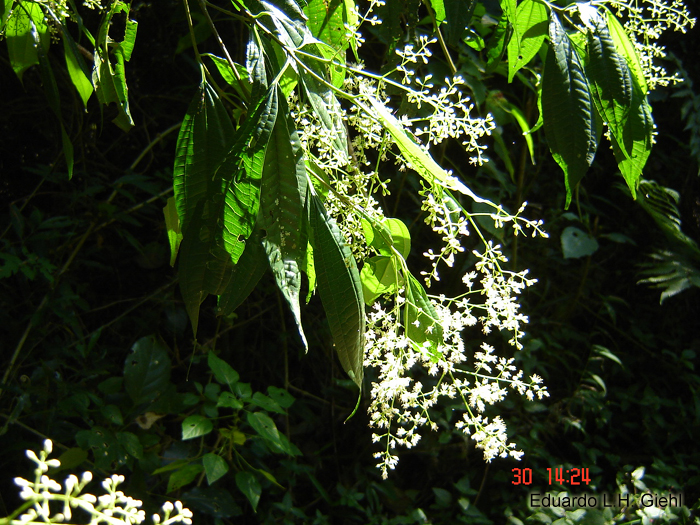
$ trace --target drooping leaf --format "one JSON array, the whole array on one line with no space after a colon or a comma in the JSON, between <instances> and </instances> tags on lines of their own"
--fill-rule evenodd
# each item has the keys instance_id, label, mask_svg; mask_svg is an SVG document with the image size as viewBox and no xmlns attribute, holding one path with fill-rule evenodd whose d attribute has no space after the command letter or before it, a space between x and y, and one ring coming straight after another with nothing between
<instances>
[{"instance_id":1,"label":"drooping leaf","mask_svg":"<svg viewBox=\"0 0 700 525\"><path fill-rule=\"evenodd\" d=\"M355 383L361 388L363 376L363 360L365 325L364 303L359 273L354 258L334 220L328 216L318 197L312 196L311 218L312 240L318 287L327 317L339 359L344 369Z\"/></svg>"},{"instance_id":2,"label":"drooping leaf","mask_svg":"<svg viewBox=\"0 0 700 525\"><path fill-rule=\"evenodd\" d=\"M254 474L248 471L238 471L235 477L236 484L239 489L248 499L254 512L256 512L262 490L260 484Z\"/></svg>"},{"instance_id":3,"label":"drooping leaf","mask_svg":"<svg viewBox=\"0 0 700 525\"><path fill-rule=\"evenodd\" d=\"M14 71L21 81L24 72L31 66L39 64L37 41L41 42L44 52L48 50L49 43L48 28L44 18L44 13L38 3L22 0L11 11L7 20L5 34L10 62Z\"/></svg>"},{"instance_id":4,"label":"drooping leaf","mask_svg":"<svg viewBox=\"0 0 700 525\"><path fill-rule=\"evenodd\" d=\"M545 132L551 153L564 172L567 195L565 207L569 207L574 189L586 173L594 158L597 145L592 97L585 77L582 63L569 38L554 12L551 12L549 29L551 48L548 52L542 82L542 109Z\"/></svg>"},{"instance_id":5,"label":"drooping leaf","mask_svg":"<svg viewBox=\"0 0 700 525\"><path fill-rule=\"evenodd\" d=\"M135 41L137 29L137 22L129 18L129 5L118 0L112 4L110 9L103 17L95 44L93 82L98 99L102 105L116 104L118 113L113 122L123 130L128 131L134 124L129 107L125 67L125 62L130 60ZM112 24L112 19L117 13L125 12L126 18L125 32L122 40L116 40L109 35L109 30ZM110 53L114 56L116 63L112 63L110 59Z\"/></svg>"},{"instance_id":6,"label":"drooping leaf","mask_svg":"<svg viewBox=\"0 0 700 525\"><path fill-rule=\"evenodd\" d=\"M4 29L6 24L11 14L11 8L13 4L14 0L0 0L0 34Z\"/></svg>"},{"instance_id":7,"label":"drooping leaf","mask_svg":"<svg viewBox=\"0 0 700 525\"><path fill-rule=\"evenodd\" d=\"M87 103L94 91L90 73L84 59L80 54L77 47L70 34L67 27L62 24L62 38L67 69L72 82L78 93L83 103L85 108L87 108Z\"/></svg>"},{"instance_id":8,"label":"drooping leaf","mask_svg":"<svg viewBox=\"0 0 700 525\"><path fill-rule=\"evenodd\" d=\"M590 22L592 27L589 31L588 36L589 61L586 71L596 107L601 116L607 124L617 143L624 144L626 125L630 112L634 110L633 101L640 102L641 96L634 96L635 86L633 82L629 66L623 57L619 54L602 17L594 16ZM621 152L627 157L631 153L623 149Z\"/></svg>"},{"instance_id":9,"label":"drooping leaf","mask_svg":"<svg viewBox=\"0 0 700 525\"><path fill-rule=\"evenodd\" d=\"M182 439L185 440L196 438L210 433L213 429L213 423L209 418L199 415L193 415L187 417L182 423Z\"/></svg>"},{"instance_id":10,"label":"drooping leaf","mask_svg":"<svg viewBox=\"0 0 700 525\"><path fill-rule=\"evenodd\" d=\"M213 484L227 473L229 469L228 463L219 455L211 453L207 453L202 457L202 461L206 475L208 484L211 485Z\"/></svg>"},{"instance_id":11,"label":"drooping leaf","mask_svg":"<svg viewBox=\"0 0 700 525\"><path fill-rule=\"evenodd\" d=\"M650 107L645 97L643 101L639 103L626 120L622 136L624 142L619 142L615 135L611 136L614 153L621 173L627 184L633 197L636 198L636 189L644 167L652 149L652 144L654 125ZM639 93L635 91L635 97Z\"/></svg>"},{"instance_id":12,"label":"drooping leaf","mask_svg":"<svg viewBox=\"0 0 700 525\"><path fill-rule=\"evenodd\" d=\"M307 181L302 148L285 100L280 96L280 117L276 122L269 141L263 168L260 226L266 233L263 243L272 270L280 290L291 308L304 345L308 349L302 325L299 299L301 286L301 270L307 241L302 235L302 224L307 188Z\"/></svg>"},{"instance_id":13,"label":"drooping leaf","mask_svg":"<svg viewBox=\"0 0 700 525\"><path fill-rule=\"evenodd\" d=\"M515 15L515 21L512 35L508 45L508 81L511 82L516 72L529 63L532 58L537 54L541 47L547 34L548 20L547 6L536 0L522 0L518 6Z\"/></svg>"},{"instance_id":14,"label":"drooping leaf","mask_svg":"<svg viewBox=\"0 0 700 525\"><path fill-rule=\"evenodd\" d=\"M499 19L498 25L489 39L486 46L486 72L489 74L494 72L500 65L507 48L507 44L512 37L513 28L509 26L507 17L503 14Z\"/></svg>"},{"instance_id":15,"label":"drooping leaf","mask_svg":"<svg viewBox=\"0 0 700 525\"><path fill-rule=\"evenodd\" d=\"M124 383L125 389L135 405L152 402L165 392L170 380L171 363L165 343L155 336L147 336L140 339L133 345L131 354L127 357L124 368Z\"/></svg>"},{"instance_id":16,"label":"drooping leaf","mask_svg":"<svg viewBox=\"0 0 700 525\"><path fill-rule=\"evenodd\" d=\"M262 276L269 268L269 264L266 253L263 247L260 230L255 230L246 243L246 248L235 266L230 269L226 279L226 283L223 291L219 296L218 302L219 314L224 316L229 315L248 297L259 281Z\"/></svg>"},{"instance_id":17,"label":"drooping leaf","mask_svg":"<svg viewBox=\"0 0 700 525\"><path fill-rule=\"evenodd\" d=\"M641 61L634 45L618 20L606 7L606 13L607 25L611 37L619 54L624 57L634 81L637 85L642 95L646 95L648 91L648 87L641 64Z\"/></svg>"}]
</instances>

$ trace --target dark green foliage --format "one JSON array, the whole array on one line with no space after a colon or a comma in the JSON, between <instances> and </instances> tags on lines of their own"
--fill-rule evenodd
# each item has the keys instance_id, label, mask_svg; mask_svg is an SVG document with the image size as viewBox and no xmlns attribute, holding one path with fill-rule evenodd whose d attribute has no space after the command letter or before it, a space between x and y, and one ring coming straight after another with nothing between
<instances>
[{"instance_id":1,"label":"dark green foliage","mask_svg":"<svg viewBox=\"0 0 700 525\"><path fill-rule=\"evenodd\" d=\"M363 274L372 272L383 287L408 285L412 299L404 317L431 323L422 283L402 271L395 250L414 265L433 239L421 229L421 210L408 196L408 189L419 189L431 167L396 178L382 202L404 222L364 231L382 254L359 271L336 226L303 178L295 130L286 118L284 82L268 87L283 65L261 62L250 70L259 85L236 91L248 106L202 77L189 48L176 53L181 37L189 38L181 2L149 7L116 3L104 19L88 12L80 30L71 22L60 46L42 47L49 30L38 27L39 41L11 35L1 44L0 245L0 465L0 515L5 516L20 503L11 477L28 474L22 453L48 435L55 441L63 465L58 478L87 469L103 476L118 472L127 476L129 494L143 500L148 514L167 498L180 499L196 512L196 523L548 523L560 519L596 524L606 513L527 509L528 492L562 490L546 481L547 468L589 467L592 481L584 492L600 494L620 490L683 491L688 508L700 498L698 334L698 239L680 210L697 192L675 193L697 175L693 145L677 124L684 100L653 100L660 142L650 153L651 113L643 96L608 90L604 75L628 76L602 28L588 35L588 58L567 42L564 25L554 25L555 50L533 26L520 35L520 53L529 38L548 47L546 67L576 79L575 101L588 91L587 107L569 107L585 123L577 129L586 165L562 178L539 131L533 132L534 165L521 122L506 111L496 114L504 146L483 168L468 168L462 151L449 145L433 155L511 211L528 199L532 215L543 218L551 239L526 242L505 232L501 240L515 270L527 267L540 282L526 294L522 309L530 318L524 350L514 355L520 368L543 375L552 395L543 402L509 401L501 411L526 459L484 464L468 437L455 430L453 405L436 406L435 417L449 429L427 435L385 482L376 473L364 405L348 423L362 379ZM464 44L462 20L478 2L445 1L443 31L449 50L471 89L516 108L529 128L537 121L537 91L524 76L527 67L542 71L539 55L498 66L495 61L514 45L506 23L483 26L485 42L500 41L478 52ZM409 34L434 28L419 2L386 2L396 12L362 50L378 71L392 69L393 49ZM173 161L176 157L176 194L182 232L179 293L168 259L168 231L161 212L171 194ZM308 2L309 29L331 40L344 20L336 2ZM83 26L101 35L97 60L104 76L96 98L88 96L85 58L74 49L90 47ZM621 120L612 156L602 147L592 159L595 112ZM233 60L244 64L248 29L221 13L216 24L231 24ZM338 102L302 71L303 91L315 107ZM283 6L291 23L272 29L292 40L303 16L291 1ZM533 469L533 486L513 486L513 467ZM312 279L308 255L314 263L319 297L300 305ZM547 136L572 122L547 123L549 86L542 95ZM457 286L460 273L446 274L433 295ZM484 336L478 328L464 334L467 346L476 350ZM282 247L281 227L294 229L296 248ZM501 8L495 4L476 15L503 21ZM201 38L199 50L220 54L213 38ZM677 522L692 523L698 510L681 509ZM0 4L0 25L13 25L6 2ZM454 267L470 267L470 245ZM618 169L625 177L625 189L610 183ZM448 70L435 46L436 72ZM323 125L339 132L331 111ZM642 278L661 287L660 292L636 283ZM308 355L298 333L302 314ZM505 351L506 344L495 336L487 340ZM272 144L280 158L261 155Z\"/></svg>"}]
</instances>

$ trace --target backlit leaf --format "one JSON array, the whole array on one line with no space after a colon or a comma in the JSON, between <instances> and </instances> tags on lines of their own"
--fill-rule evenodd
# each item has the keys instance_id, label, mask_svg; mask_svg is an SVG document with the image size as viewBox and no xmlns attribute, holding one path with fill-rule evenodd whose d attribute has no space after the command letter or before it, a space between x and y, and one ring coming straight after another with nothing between
<instances>
[{"instance_id":1,"label":"backlit leaf","mask_svg":"<svg viewBox=\"0 0 700 525\"><path fill-rule=\"evenodd\" d=\"M439 346L443 341L443 330L439 318L422 285L412 275L408 274L408 285L406 289L406 301L404 309L404 322L406 333L416 349L425 349L430 355L434 363L440 358Z\"/></svg>"},{"instance_id":2,"label":"backlit leaf","mask_svg":"<svg viewBox=\"0 0 700 525\"><path fill-rule=\"evenodd\" d=\"M619 143L615 135L611 136L615 157L618 163L618 167L626 182L634 199L636 196L636 189L644 167L652 149L652 141L654 129L654 124L650 107L645 98L632 112L626 122L623 132L623 142Z\"/></svg>"},{"instance_id":3,"label":"backlit leaf","mask_svg":"<svg viewBox=\"0 0 700 525\"><path fill-rule=\"evenodd\" d=\"M528 63L539 51L547 34L548 18L547 7L542 3L536 0L522 0L516 10L513 34L508 44L508 81L511 82L517 71Z\"/></svg>"},{"instance_id":4,"label":"backlit leaf","mask_svg":"<svg viewBox=\"0 0 700 525\"><path fill-rule=\"evenodd\" d=\"M38 3L23 0L14 6L6 24L5 37L7 41L7 47L11 65L14 71L21 81L24 72L33 65L39 64L37 37L46 52L49 46L48 27L44 19L43 11Z\"/></svg>"}]
</instances>

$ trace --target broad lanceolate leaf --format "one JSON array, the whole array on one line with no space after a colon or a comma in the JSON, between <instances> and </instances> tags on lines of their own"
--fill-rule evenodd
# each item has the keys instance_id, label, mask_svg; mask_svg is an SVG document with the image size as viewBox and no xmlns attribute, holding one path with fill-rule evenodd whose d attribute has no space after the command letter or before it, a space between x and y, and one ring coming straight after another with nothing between
<instances>
[{"instance_id":1,"label":"broad lanceolate leaf","mask_svg":"<svg viewBox=\"0 0 700 525\"><path fill-rule=\"evenodd\" d=\"M443 331L439 318L422 285L412 275L408 274L408 285L406 289L406 301L404 309L404 324L407 337L411 340L415 348L427 350L434 363L441 357L439 347L443 340Z\"/></svg>"},{"instance_id":2,"label":"broad lanceolate leaf","mask_svg":"<svg viewBox=\"0 0 700 525\"><path fill-rule=\"evenodd\" d=\"M10 61L13 69L21 81L24 72L33 65L39 64L37 37L46 52L50 43L48 32L48 27L44 19L43 11L38 3L27 1L22 1L16 4L7 20L5 33Z\"/></svg>"},{"instance_id":3,"label":"broad lanceolate leaf","mask_svg":"<svg viewBox=\"0 0 700 525\"><path fill-rule=\"evenodd\" d=\"M220 384L228 386L232 391L234 386L238 381L240 376L230 365L210 351L208 354L208 365L214 374L216 379Z\"/></svg>"},{"instance_id":4,"label":"broad lanceolate leaf","mask_svg":"<svg viewBox=\"0 0 700 525\"><path fill-rule=\"evenodd\" d=\"M334 220L328 216L323 205L317 197L313 195L311 205L311 220L312 240L318 287L341 364L353 381L361 388L363 377L363 360L365 329L365 317L363 296L359 273L353 256Z\"/></svg>"},{"instance_id":5,"label":"broad lanceolate leaf","mask_svg":"<svg viewBox=\"0 0 700 525\"><path fill-rule=\"evenodd\" d=\"M623 56L630 69L631 74L633 79L636 83L640 90L642 95L647 95L648 88L641 64L639 56L634 45L625 31L623 27L613 14L606 8L607 26L618 53Z\"/></svg>"},{"instance_id":6,"label":"broad lanceolate leaf","mask_svg":"<svg viewBox=\"0 0 700 525\"><path fill-rule=\"evenodd\" d=\"M71 80L83 102L85 108L87 103L94 90L91 78L92 74L78 48L64 23L61 23L61 27L65 58L67 67Z\"/></svg>"},{"instance_id":7,"label":"broad lanceolate leaf","mask_svg":"<svg viewBox=\"0 0 700 525\"><path fill-rule=\"evenodd\" d=\"M626 121L622 134L624 142L618 142L616 136L612 134L613 151L620 170L634 198L636 198L636 189L652 147L652 136L654 128L654 124L650 108L645 96L643 101L637 105ZM633 107L637 104L633 101ZM639 92L635 91L636 97Z\"/></svg>"},{"instance_id":8,"label":"broad lanceolate leaf","mask_svg":"<svg viewBox=\"0 0 700 525\"><path fill-rule=\"evenodd\" d=\"M586 71L596 107L618 143L624 142L625 125L631 110L636 109L632 106L635 87L628 64L623 57L619 54L602 17L596 16L589 21L593 29L589 29L588 38L589 61ZM640 101L641 97L637 96L635 100Z\"/></svg>"},{"instance_id":9,"label":"broad lanceolate leaf","mask_svg":"<svg viewBox=\"0 0 700 525\"><path fill-rule=\"evenodd\" d=\"M262 245L262 236L260 230L256 230L251 235L246 243L246 248L235 266L231 267L224 279L225 284L218 300L219 315L230 315L250 295L262 276L269 268L269 264L265 250Z\"/></svg>"},{"instance_id":10,"label":"broad lanceolate leaf","mask_svg":"<svg viewBox=\"0 0 700 525\"><path fill-rule=\"evenodd\" d=\"M567 193L566 208L570 204L573 190L584 176L594 158L597 145L592 97L584 73L582 63L569 38L554 12L550 16L549 32L551 47L548 52L542 82L542 105L544 128L552 155L564 172Z\"/></svg>"},{"instance_id":11,"label":"broad lanceolate leaf","mask_svg":"<svg viewBox=\"0 0 700 525\"><path fill-rule=\"evenodd\" d=\"M276 122L270 138L264 161L262 184L262 193L260 225L267 232L263 242L275 278L294 315L304 346L309 348L302 328L299 298L301 286L301 272L307 241L302 235L304 206L307 193L306 169L301 145L287 106L286 100L280 95L280 115Z\"/></svg>"},{"instance_id":12,"label":"broad lanceolate leaf","mask_svg":"<svg viewBox=\"0 0 700 525\"><path fill-rule=\"evenodd\" d=\"M100 103L107 105L113 103L117 104L118 114L112 121L126 132L134 125L129 108L127 87L125 71L125 62L130 60L135 41L137 29L137 22L128 18L129 10L129 5L121 1L117 0L113 4L103 19L98 32L94 57L93 82ZM123 11L127 18L123 40L117 41L109 36L109 31L113 16ZM117 61L114 65L110 60L110 51Z\"/></svg>"},{"instance_id":13,"label":"broad lanceolate leaf","mask_svg":"<svg viewBox=\"0 0 700 525\"><path fill-rule=\"evenodd\" d=\"M124 368L124 384L126 391L135 405L152 402L164 392L169 383L171 364L167 347L164 342L155 336L148 336L140 339L133 345L131 354L127 357Z\"/></svg>"},{"instance_id":14,"label":"broad lanceolate leaf","mask_svg":"<svg viewBox=\"0 0 700 525\"><path fill-rule=\"evenodd\" d=\"M548 15L546 5L536 0L523 0L517 7L512 37L508 44L508 79L510 83L518 70L529 63L541 48L547 33L547 25Z\"/></svg>"}]
</instances>

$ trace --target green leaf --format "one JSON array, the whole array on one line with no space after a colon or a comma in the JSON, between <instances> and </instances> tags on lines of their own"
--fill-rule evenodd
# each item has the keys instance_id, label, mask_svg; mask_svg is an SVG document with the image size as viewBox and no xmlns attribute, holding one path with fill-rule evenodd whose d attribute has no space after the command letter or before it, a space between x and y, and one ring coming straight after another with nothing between
<instances>
[{"instance_id":1,"label":"green leaf","mask_svg":"<svg viewBox=\"0 0 700 525\"><path fill-rule=\"evenodd\" d=\"M592 99L580 59L556 15L552 11L549 25L551 48L547 55L542 82L542 109L544 126L551 153L564 172L567 196L565 207L569 206L574 188L584 176L593 160L597 146Z\"/></svg>"},{"instance_id":2,"label":"green leaf","mask_svg":"<svg viewBox=\"0 0 700 525\"><path fill-rule=\"evenodd\" d=\"M163 210L170 249L171 253L170 266L174 267L179 247L183 237L180 227L180 223L174 197L169 197Z\"/></svg>"},{"instance_id":3,"label":"green leaf","mask_svg":"<svg viewBox=\"0 0 700 525\"><path fill-rule=\"evenodd\" d=\"M202 460L207 479L208 484L211 485L226 474L229 469L229 464L220 456L212 453L208 453L203 456Z\"/></svg>"},{"instance_id":4,"label":"green leaf","mask_svg":"<svg viewBox=\"0 0 700 525\"><path fill-rule=\"evenodd\" d=\"M248 71L242 64L234 63L236 69L237 77L228 61L228 60L209 53L204 53L201 55L210 58L223 78L230 86L234 88L241 99L246 100L250 99L251 82Z\"/></svg>"},{"instance_id":5,"label":"green leaf","mask_svg":"<svg viewBox=\"0 0 700 525\"><path fill-rule=\"evenodd\" d=\"M75 469L85 461L88 457L88 451L75 447L67 450L61 454L58 459L60 462L59 470L71 470Z\"/></svg>"},{"instance_id":6,"label":"green leaf","mask_svg":"<svg viewBox=\"0 0 700 525\"><path fill-rule=\"evenodd\" d=\"M230 408L236 410L243 408L243 403L233 394L229 392L222 392L218 398L216 406L219 407Z\"/></svg>"},{"instance_id":7,"label":"green leaf","mask_svg":"<svg viewBox=\"0 0 700 525\"><path fill-rule=\"evenodd\" d=\"M143 459L143 447L136 435L130 432L117 432L116 436L121 446L132 456L137 459Z\"/></svg>"},{"instance_id":8,"label":"green leaf","mask_svg":"<svg viewBox=\"0 0 700 525\"><path fill-rule=\"evenodd\" d=\"M218 357L211 351L208 354L208 365L213 372L216 379L220 384L228 386L232 391L235 383L237 383L240 377L238 373L226 362Z\"/></svg>"},{"instance_id":9,"label":"green leaf","mask_svg":"<svg viewBox=\"0 0 700 525\"><path fill-rule=\"evenodd\" d=\"M148 336L140 339L132 346L132 352L126 359L124 370L124 383L125 389L135 405L152 402L162 394L170 383L171 360L170 360L167 345L155 336Z\"/></svg>"},{"instance_id":10,"label":"green leaf","mask_svg":"<svg viewBox=\"0 0 700 525\"><path fill-rule=\"evenodd\" d=\"M428 351L433 362L437 362L441 355L439 347L443 342L443 331L439 318L422 285L412 275L408 274L408 286L406 290L406 300L404 312L404 324L407 337L411 340L416 350L424 349Z\"/></svg>"},{"instance_id":11,"label":"green leaf","mask_svg":"<svg viewBox=\"0 0 700 525\"><path fill-rule=\"evenodd\" d=\"M279 405L284 408L288 408L294 403L295 399L287 390L273 386L268 386L267 390L270 397Z\"/></svg>"},{"instance_id":12,"label":"green leaf","mask_svg":"<svg viewBox=\"0 0 700 525\"><path fill-rule=\"evenodd\" d=\"M95 44L93 82L98 99L103 105L116 104L118 113L113 122L123 130L128 131L134 124L129 108L128 93L125 70L125 62L130 60L137 32L137 22L128 18L129 14L129 5L121 1L117 0L112 5L110 9L103 17ZM109 30L112 24L112 18L117 14L122 12L126 14L126 20L124 36L121 41L113 39L109 34ZM110 56L114 56L116 63L111 63Z\"/></svg>"},{"instance_id":13,"label":"green leaf","mask_svg":"<svg viewBox=\"0 0 700 525\"><path fill-rule=\"evenodd\" d=\"M359 273L354 258L334 220L328 216L323 205L317 197L312 196L311 220L312 240L318 287L327 317L339 359L344 369L355 383L361 388L363 376L363 360L365 329L364 303Z\"/></svg>"},{"instance_id":14,"label":"green leaf","mask_svg":"<svg viewBox=\"0 0 700 525\"><path fill-rule=\"evenodd\" d=\"M263 412L248 412L247 417L247 421L257 434L265 440L275 450L293 456L301 455L300 451L294 445L290 443L284 435L280 434L273 420Z\"/></svg>"},{"instance_id":15,"label":"green leaf","mask_svg":"<svg viewBox=\"0 0 700 525\"><path fill-rule=\"evenodd\" d=\"M476 4L476 0L444 0L445 16L446 24L444 27L444 33L448 44L453 45L457 45L460 41L465 31L465 28L469 25Z\"/></svg>"},{"instance_id":16,"label":"green leaf","mask_svg":"<svg viewBox=\"0 0 700 525\"><path fill-rule=\"evenodd\" d=\"M489 40L486 47L486 73L490 74L496 71L501 62L507 48L506 44L512 37L512 29L508 24L508 20L506 16L502 15L497 26Z\"/></svg>"},{"instance_id":17,"label":"green leaf","mask_svg":"<svg viewBox=\"0 0 700 525\"><path fill-rule=\"evenodd\" d=\"M547 7L542 3L536 0L522 0L516 9L513 34L508 44L508 79L510 83L518 70L529 63L541 48L547 33L547 22L548 18Z\"/></svg>"},{"instance_id":18,"label":"green leaf","mask_svg":"<svg viewBox=\"0 0 700 525\"><path fill-rule=\"evenodd\" d=\"M68 28L61 24L64 53L67 69L72 82L78 93L86 109L89 98L93 95L94 89L91 78L91 74L85 63L84 59L80 54L76 45L69 33Z\"/></svg>"},{"instance_id":19,"label":"green leaf","mask_svg":"<svg viewBox=\"0 0 700 525\"><path fill-rule=\"evenodd\" d=\"M0 33L2 33L11 14L11 8L13 4L14 0L0 0Z\"/></svg>"},{"instance_id":20,"label":"green leaf","mask_svg":"<svg viewBox=\"0 0 700 525\"><path fill-rule=\"evenodd\" d=\"M210 419L200 415L193 415L186 418L182 423L182 439L185 440L196 438L209 434L213 429L213 424Z\"/></svg>"},{"instance_id":21,"label":"green leaf","mask_svg":"<svg viewBox=\"0 0 700 525\"><path fill-rule=\"evenodd\" d=\"M201 473L204 468L201 464L189 464L184 466L180 469L172 473L169 478L166 492L169 493L179 489L190 483Z\"/></svg>"},{"instance_id":22,"label":"green leaf","mask_svg":"<svg viewBox=\"0 0 700 525\"><path fill-rule=\"evenodd\" d=\"M269 264L266 253L262 245L260 230L255 230L246 243L246 247L237 264L231 268L227 278L227 283L218 299L218 315L230 315L248 297L259 281L262 276L269 268Z\"/></svg>"},{"instance_id":23,"label":"green leaf","mask_svg":"<svg viewBox=\"0 0 700 525\"><path fill-rule=\"evenodd\" d=\"M560 239L564 258L579 258L591 255L597 251L599 247L597 240L590 235L576 227L568 226L562 233Z\"/></svg>"},{"instance_id":24,"label":"green leaf","mask_svg":"<svg viewBox=\"0 0 700 525\"><path fill-rule=\"evenodd\" d=\"M275 412L284 415L286 414L285 410L281 407L273 400L260 392L255 392L251 400L252 404L262 408L269 412Z\"/></svg>"},{"instance_id":25,"label":"green leaf","mask_svg":"<svg viewBox=\"0 0 700 525\"><path fill-rule=\"evenodd\" d=\"M303 213L307 190L306 170L300 141L287 107L286 101L280 96L280 106L281 114L274 126L265 157L263 170L260 227L266 231L263 244L278 286L290 307L295 319L304 346L308 351L308 346L301 322L300 302L301 276L300 269L303 263L307 240L301 235Z\"/></svg>"},{"instance_id":26,"label":"green leaf","mask_svg":"<svg viewBox=\"0 0 700 525\"><path fill-rule=\"evenodd\" d=\"M370 307L380 295L387 293L394 293L403 283L403 277L397 269L401 266L396 264L394 257L381 255L371 258L365 261L360 276L363 288L363 295L365 303Z\"/></svg>"},{"instance_id":27,"label":"green leaf","mask_svg":"<svg viewBox=\"0 0 700 525\"><path fill-rule=\"evenodd\" d=\"M605 7L607 22L607 26L618 53L623 56L630 70L633 79L636 83L642 95L646 95L648 91L648 87L639 56L634 45L628 36L623 27L613 14Z\"/></svg>"},{"instance_id":28,"label":"green leaf","mask_svg":"<svg viewBox=\"0 0 700 525\"><path fill-rule=\"evenodd\" d=\"M255 513L260 499L262 490L258 481L254 474L248 471L238 471L235 477L236 484L239 489L248 499Z\"/></svg>"},{"instance_id":29,"label":"green leaf","mask_svg":"<svg viewBox=\"0 0 700 525\"><path fill-rule=\"evenodd\" d=\"M114 425L119 426L123 425L123 418L121 412L117 406L112 404L109 404L101 407L100 412L110 423Z\"/></svg>"},{"instance_id":30,"label":"green leaf","mask_svg":"<svg viewBox=\"0 0 700 525\"><path fill-rule=\"evenodd\" d=\"M381 102L369 94L367 99L372 109L359 102L358 104L367 114L376 118L390 134L406 159L417 172L432 185L437 183L444 187L458 191L470 197L477 202L490 202L479 197L455 177L451 177L435 162L433 158L416 144L408 135L399 121L387 109Z\"/></svg>"},{"instance_id":31,"label":"green leaf","mask_svg":"<svg viewBox=\"0 0 700 525\"><path fill-rule=\"evenodd\" d=\"M624 143L625 128L630 112L633 108L633 101L640 104L641 96L635 96L635 88L630 70L624 58L618 53L603 19L599 15L591 19L590 24L593 28L589 30L588 37L589 61L586 71L596 107L599 113L609 128L618 144ZM623 149L621 153L628 159L630 153Z\"/></svg>"},{"instance_id":32,"label":"green leaf","mask_svg":"<svg viewBox=\"0 0 700 525\"><path fill-rule=\"evenodd\" d=\"M636 189L644 167L651 151L654 128L654 124L651 112L651 108L645 98L630 115L625 124L623 132L623 142L619 143L615 135L611 136L614 154L621 172L634 198L636 198Z\"/></svg>"},{"instance_id":33,"label":"green leaf","mask_svg":"<svg viewBox=\"0 0 700 525\"><path fill-rule=\"evenodd\" d=\"M48 27L45 21L43 11L38 3L22 0L16 4L9 17L6 24L5 35L11 66L21 81L23 74L29 67L39 64L38 47L37 42L40 42L45 52L49 46Z\"/></svg>"}]
</instances>

